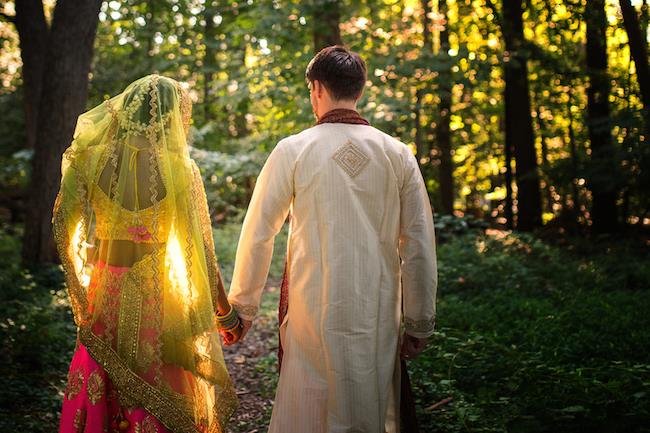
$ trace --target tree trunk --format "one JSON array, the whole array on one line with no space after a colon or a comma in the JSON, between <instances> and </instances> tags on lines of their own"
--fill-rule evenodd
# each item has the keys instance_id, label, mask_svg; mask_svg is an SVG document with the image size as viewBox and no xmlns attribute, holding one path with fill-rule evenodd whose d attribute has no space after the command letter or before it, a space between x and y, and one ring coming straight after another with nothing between
<instances>
[{"instance_id":1,"label":"tree trunk","mask_svg":"<svg viewBox=\"0 0 650 433\"><path fill-rule=\"evenodd\" d=\"M533 98L532 103L535 104L535 108L537 111L537 126L539 131L541 150L541 170L540 177L543 181L544 184L543 189L543 195L546 203L546 211L553 214L553 199L551 187L548 176L548 173L550 165L548 155L547 137L545 133L546 128L546 124L542 116L542 106L540 101ZM542 209L544 209L544 203L542 203Z\"/></svg>"},{"instance_id":2,"label":"tree trunk","mask_svg":"<svg viewBox=\"0 0 650 433\"><path fill-rule=\"evenodd\" d=\"M321 0L315 2L313 6L313 30L314 52L318 52L322 49L329 46L343 44L339 27L340 19L340 0Z\"/></svg>"},{"instance_id":3,"label":"tree trunk","mask_svg":"<svg viewBox=\"0 0 650 433\"><path fill-rule=\"evenodd\" d=\"M45 55L48 36L48 28L41 0L22 0L16 2L16 15L14 21L19 35L22 64L22 68L24 108L26 133L26 147L31 149L35 147L38 119L38 110L41 94Z\"/></svg>"},{"instance_id":4,"label":"tree trunk","mask_svg":"<svg viewBox=\"0 0 650 433\"><path fill-rule=\"evenodd\" d=\"M53 244L51 225L52 208L60 183L59 173L62 153L70 144L78 115L84 110L86 101L88 78L101 0L78 2L71 0L57 0L44 63L47 73L42 82L42 92L38 110L39 116L33 163L32 182L28 205L23 247L23 261L28 265L55 261L55 251Z\"/></svg>"},{"instance_id":5,"label":"tree trunk","mask_svg":"<svg viewBox=\"0 0 650 433\"><path fill-rule=\"evenodd\" d=\"M506 149L513 149L516 163L517 201L518 199L517 229L521 231L531 231L537 227L541 226L541 200L539 176L537 169L537 159L532 125L528 75L526 58L520 51L524 37L523 33L522 0L503 0L503 11L502 30L506 48L504 55L506 142Z\"/></svg>"},{"instance_id":6,"label":"tree trunk","mask_svg":"<svg viewBox=\"0 0 650 433\"><path fill-rule=\"evenodd\" d=\"M573 205L576 212L581 212L578 185L578 160L577 147L573 125L573 115L571 110L572 104L572 96L571 91L569 91L567 105L567 115L569 123L568 126L568 135L571 160L571 170L573 202Z\"/></svg>"},{"instance_id":7,"label":"tree trunk","mask_svg":"<svg viewBox=\"0 0 650 433\"><path fill-rule=\"evenodd\" d=\"M513 209L514 203L513 179L512 166L512 143L506 138L504 145L504 160L505 168L504 179L506 188L505 207L504 213L506 220L506 225L508 229L513 230L515 226ZM504 124L503 130L505 130L505 126Z\"/></svg>"},{"instance_id":8,"label":"tree trunk","mask_svg":"<svg viewBox=\"0 0 650 433\"><path fill-rule=\"evenodd\" d=\"M630 51L635 64L637 78L640 89L645 112L646 125L648 121L648 113L650 109L650 74L648 62L648 54L646 38L642 32L637 13L629 0L619 0L624 21L624 25L628 36Z\"/></svg>"},{"instance_id":9,"label":"tree trunk","mask_svg":"<svg viewBox=\"0 0 650 433\"><path fill-rule=\"evenodd\" d=\"M440 100L439 109L439 119L436 131L436 139L440 152L439 180L441 197L442 211L446 214L452 214L454 209L454 194L452 150L450 128L451 109L452 99L452 82L451 59L448 53L450 48L449 37L448 8L446 0L439 0L439 15L444 18L445 22L444 28L440 31L440 51L439 56L444 64L444 69L441 69L439 73L438 88Z\"/></svg>"},{"instance_id":10,"label":"tree trunk","mask_svg":"<svg viewBox=\"0 0 650 433\"><path fill-rule=\"evenodd\" d=\"M613 185L612 180L617 178L616 173L615 155L611 137L610 112L608 97L610 92L610 82L607 70L607 59L606 36L607 22L605 10L605 0L591 0L587 2L585 18L587 22L586 43L587 71L590 83L587 91L588 101L587 120L591 149L591 172L590 187L593 198L592 202L591 217L595 232L608 232L616 230L618 224L616 200L617 196L617 188Z\"/></svg>"}]
</instances>

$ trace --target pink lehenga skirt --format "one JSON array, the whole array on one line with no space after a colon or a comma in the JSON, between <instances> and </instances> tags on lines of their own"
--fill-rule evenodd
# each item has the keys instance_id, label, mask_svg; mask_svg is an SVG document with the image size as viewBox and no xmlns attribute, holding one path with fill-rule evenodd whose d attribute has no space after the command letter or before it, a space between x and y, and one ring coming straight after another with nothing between
<instances>
[{"instance_id":1,"label":"pink lehenga skirt","mask_svg":"<svg viewBox=\"0 0 650 433\"><path fill-rule=\"evenodd\" d=\"M119 399L119 390L114 386L103 367L96 362L82 343L78 342L69 370L67 386L65 390L59 432L63 433L171 433L158 420L142 408L128 408L121 406ZM98 269L104 267L116 277L114 281L119 282L120 277L131 268L127 267L108 266L98 263ZM108 289L115 294L119 293L119 283ZM91 279L90 289L92 293L93 282Z\"/></svg>"}]
</instances>

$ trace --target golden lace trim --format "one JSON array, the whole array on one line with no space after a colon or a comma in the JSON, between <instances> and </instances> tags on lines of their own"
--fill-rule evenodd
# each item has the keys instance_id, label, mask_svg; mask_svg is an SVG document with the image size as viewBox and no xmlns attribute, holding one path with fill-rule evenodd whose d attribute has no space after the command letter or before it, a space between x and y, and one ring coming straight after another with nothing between
<instances>
[{"instance_id":1,"label":"golden lace trim","mask_svg":"<svg viewBox=\"0 0 650 433\"><path fill-rule=\"evenodd\" d=\"M188 92L182 87L180 83L177 83L177 89L179 93L181 117L184 131L186 136L188 135L191 122L192 108L192 102Z\"/></svg>"},{"instance_id":2,"label":"golden lace trim","mask_svg":"<svg viewBox=\"0 0 650 433\"><path fill-rule=\"evenodd\" d=\"M426 334L433 332L435 324L435 316L429 319L419 320L415 320L405 317L404 320L405 328L407 332L428 333Z\"/></svg>"},{"instance_id":3,"label":"golden lace trim","mask_svg":"<svg viewBox=\"0 0 650 433\"><path fill-rule=\"evenodd\" d=\"M147 137L152 147L152 151L149 152L149 165L150 169L149 184L150 199L153 204L153 216L151 230L152 236L152 240L156 246L150 257L154 263L159 263L163 250L157 246L160 241L159 235L160 213L160 204L158 200L159 193L157 180L159 175L157 167L159 167L161 146L157 132L158 96L158 91L157 87L159 76L155 75L151 78L149 94L150 94L150 127L147 133ZM153 272L151 280L154 293L159 293L162 286L161 280L159 272ZM160 359L162 348L162 342L160 338L154 342L153 350L156 356ZM158 381L162 376L161 367L159 363L154 363L153 367L154 371L154 375ZM157 309L157 314L155 320L160 321L162 317L162 308L160 300L154 305ZM160 329L160 322L155 325Z\"/></svg>"},{"instance_id":4,"label":"golden lace trim","mask_svg":"<svg viewBox=\"0 0 650 433\"><path fill-rule=\"evenodd\" d=\"M143 293L143 286L145 282L140 273L134 272L128 272L121 286L120 303L117 352L120 356L130 368L135 370L138 357L138 349L142 315Z\"/></svg>"},{"instance_id":5,"label":"golden lace trim","mask_svg":"<svg viewBox=\"0 0 650 433\"><path fill-rule=\"evenodd\" d=\"M192 198L198 205L198 210L199 222L201 226L207 270L212 299L213 309L216 313L218 301L218 294L220 290L225 290L222 277L216 256L212 228L207 199L201 176L198 167L193 162L192 167L193 172L192 193Z\"/></svg>"},{"instance_id":6,"label":"golden lace trim","mask_svg":"<svg viewBox=\"0 0 650 433\"><path fill-rule=\"evenodd\" d=\"M166 392L153 386L145 381L124 364L117 353L107 346L103 340L91 332L90 328L82 327L79 331L79 338L93 357L105 370L119 391L121 401L132 407L141 406L162 423L165 427L177 433L201 433L201 428L194 423L192 412L189 408L180 406L178 401L174 401ZM207 431L215 433L223 433L223 427L237 406L234 390L230 387L225 389L217 397L215 404L216 417Z\"/></svg>"},{"instance_id":7,"label":"golden lace trim","mask_svg":"<svg viewBox=\"0 0 650 433\"><path fill-rule=\"evenodd\" d=\"M64 202L68 198L60 198L59 206L53 216L53 230L56 243L59 248L59 254L64 272L68 293L71 300L71 306L76 325L81 326L86 320L85 314L88 310L86 292L80 282L79 277L73 263L74 252L70 241L71 237L68 233L66 225L66 215L76 210L74 209L68 209L69 204ZM78 207L78 202L72 205ZM80 208L75 211L80 212Z\"/></svg>"}]
</instances>

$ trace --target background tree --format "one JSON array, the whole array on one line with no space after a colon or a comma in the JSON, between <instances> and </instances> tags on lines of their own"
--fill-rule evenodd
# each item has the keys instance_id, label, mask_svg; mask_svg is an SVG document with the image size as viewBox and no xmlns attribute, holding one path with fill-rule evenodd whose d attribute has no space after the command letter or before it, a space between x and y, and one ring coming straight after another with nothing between
<instances>
[{"instance_id":1,"label":"background tree","mask_svg":"<svg viewBox=\"0 0 650 433\"><path fill-rule=\"evenodd\" d=\"M597 232L605 232L617 230L618 222L617 198L618 192L618 179L612 179L612 175L616 176L618 155L612 143L611 133L609 100L610 88L610 80L608 72L608 65L606 39L607 20L604 0L594 0L587 2L585 11L586 27L586 57L587 73L589 77L588 96L588 117L587 122L589 133L591 155L590 178L590 186L593 196L593 202L591 211L594 228Z\"/></svg>"},{"instance_id":2,"label":"background tree","mask_svg":"<svg viewBox=\"0 0 650 433\"><path fill-rule=\"evenodd\" d=\"M23 243L23 260L28 264L55 261L51 225L51 210L59 187L61 155L69 145L78 115L84 110L87 96L87 85L100 4L99 0L90 1L79 4L70 0L59 0L54 9L51 27L46 23L43 5L40 1L17 2L15 22L20 36L25 76L25 98L28 139L35 134L32 176L33 181L30 189Z\"/></svg>"},{"instance_id":3,"label":"background tree","mask_svg":"<svg viewBox=\"0 0 650 433\"><path fill-rule=\"evenodd\" d=\"M646 126L649 121L648 113L650 110L650 69L648 63L647 36L647 29L643 33L637 12L629 0L620 0L620 5L629 42L631 55L634 60L637 79L639 85L645 111Z\"/></svg>"},{"instance_id":4,"label":"background tree","mask_svg":"<svg viewBox=\"0 0 650 433\"><path fill-rule=\"evenodd\" d=\"M506 49L503 60L505 85L504 95L505 109L505 132L506 148L514 150L516 165L515 173L517 185L517 229L521 231L530 231L537 227L541 226L541 200L539 180L537 169L537 157L532 125L527 60L524 50L523 13L521 0L503 0L503 16L501 27Z\"/></svg>"},{"instance_id":5,"label":"background tree","mask_svg":"<svg viewBox=\"0 0 650 433\"><path fill-rule=\"evenodd\" d=\"M318 52L323 48L334 45L342 45L343 43L339 27L341 17L340 6L340 0L313 0L312 4L313 28L314 52Z\"/></svg>"}]
</instances>

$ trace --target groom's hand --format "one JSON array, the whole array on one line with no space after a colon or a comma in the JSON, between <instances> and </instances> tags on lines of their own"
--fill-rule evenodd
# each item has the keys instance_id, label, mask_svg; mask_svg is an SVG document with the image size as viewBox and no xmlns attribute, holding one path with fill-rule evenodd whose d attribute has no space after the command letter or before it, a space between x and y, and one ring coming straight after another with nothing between
<instances>
[{"instance_id":1,"label":"groom's hand","mask_svg":"<svg viewBox=\"0 0 650 433\"><path fill-rule=\"evenodd\" d=\"M252 325L252 321L240 319L240 326L232 330L228 331L220 331L225 346L233 345L240 342L245 336Z\"/></svg>"},{"instance_id":2,"label":"groom's hand","mask_svg":"<svg viewBox=\"0 0 650 433\"><path fill-rule=\"evenodd\" d=\"M225 331L219 331L222 336L224 345L228 346L232 345L236 343L241 339L242 327L241 322L240 325L235 328L231 330Z\"/></svg>"},{"instance_id":3,"label":"groom's hand","mask_svg":"<svg viewBox=\"0 0 650 433\"><path fill-rule=\"evenodd\" d=\"M410 360L418 357L420 353L424 350L427 344L427 338L419 338L415 337L405 334L402 344L400 354L402 359Z\"/></svg>"},{"instance_id":4,"label":"groom's hand","mask_svg":"<svg viewBox=\"0 0 650 433\"><path fill-rule=\"evenodd\" d=\"M241 335L239 340L242 340L248 332L252 325L252 321L241 319L242 327Z\"/></svg>"}]
</instances>

